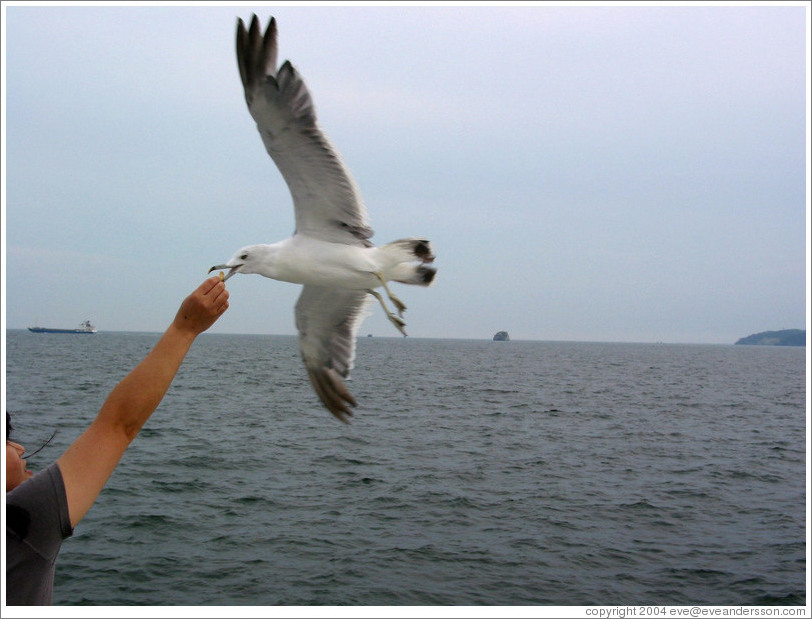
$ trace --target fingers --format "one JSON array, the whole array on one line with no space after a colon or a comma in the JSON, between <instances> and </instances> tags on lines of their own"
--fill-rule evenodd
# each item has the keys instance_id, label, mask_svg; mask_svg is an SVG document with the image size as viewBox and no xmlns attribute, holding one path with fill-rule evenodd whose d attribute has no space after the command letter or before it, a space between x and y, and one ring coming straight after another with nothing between
<instances>
[{"instance_id":1,"label":"fingers","mask_svg":"<svg viewBox=\"0 0 812 619\"><path fill-rule=\"evenodd\" d=\"M214 277L207 278L198 288L196 292L200 292L200 293L205 295L212 291L215 287L216 288L218 283L224 285L218 276L212 276Z\"/></svg>"},{"instance_id":2,"label":"fingers","mask_svg":"<svg viewBox=\"0 0 812 619\"><path fill-rule=\"evenodd\" d=\"M184 300L177 314L175 324L180 328L198 334L209 328L229 307L228 301L229 295L224 284L217 275L205 280Z\"/></svg>"},{"instance_id":3,"label":"fingers","mask_svg":"<svg viewBox=\"0 0 812 619\"><path fill-rule=\"evenodd\" d=\"M209 293L213 306L217 308L224 308L220 311L224 311L228 306L229 293L226 288L224 282L218 280Z\"/></svg>"},{"instance_id":4,"label":"fingers","mask_svg":"<svg viewBox=\"0 0 812 619\"><path fill-rule=\"evenodd\" d=\"M215 305L219 306L219 304L227 300L229 295L224 283L218 276L214 276L207 279L203 282L193 294L198 294L206 300L211 302Z\"/></svg>"},{"instance_id":5,"label":"fingers","mask_svg":"<svg viewBox=\"0 0 812 619\"><path fill-rule=\"evenodd\" d=\"M214 307L215 311L218 316L223 314L227 310L229 306L228 299L228 294L227 292L219 298L218 298Z\"/></svg>"},{"instance_id":6,"label":"fingers","mask_svg":"<svg viewBox=\"0 0 812 619\"><path fill-rule=\"evenodd\" d=\"M204 281L199 290L204 293L204 301L213 312L218 317L224 313L228 308L228 303L229 293L226 288L224 283L217 275Z\"/></svg>"},{"instance_id":7,"label":"fingers","mask_svg":"<svg viewBox=\"0 0 812 619\"><path fill-rule=\"evenodd\" d=\"M202 311L214 315L218 316L223 313L228 306L228 302L229 294L223 283L217 280L213 286L204 293L195 295ZM208 281L203 283L208 284ZM203 292L199 290L198 293Z\"/></svg>"}]
</instances>

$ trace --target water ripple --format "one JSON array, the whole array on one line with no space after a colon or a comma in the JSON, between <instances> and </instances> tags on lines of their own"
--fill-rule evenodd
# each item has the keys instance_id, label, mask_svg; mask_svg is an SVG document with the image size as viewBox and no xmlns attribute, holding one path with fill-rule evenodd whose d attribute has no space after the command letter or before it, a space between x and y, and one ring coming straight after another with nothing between
<instances>
[{"instance_id":1,"label":"water ripple","mask_svg":"<svg viewBox=\"0 0 812 619\"><path fill-rule=\"evenodd\" d=\"M295 337L206 335L198 340L163 403L131 448L91 511L64 547L57 565L55 600L57 604L264 605L384 605L805 604L805 351L748 347L511 342L497 347L488 342L372 338L361 339L353 389L362 405L351 427L336 423L316 402L300 364ZM64 340L57 351L44 338L10 331L7 340L7 402L20 438L27 443L60 430L40 462L56 457L91 420L108 391L158 339L146 334L110 334ZM252 359L252 371L221 372L236 357ZM399 372L387 375L380 368L394 365Z\"/></svg>"}]
</instances>

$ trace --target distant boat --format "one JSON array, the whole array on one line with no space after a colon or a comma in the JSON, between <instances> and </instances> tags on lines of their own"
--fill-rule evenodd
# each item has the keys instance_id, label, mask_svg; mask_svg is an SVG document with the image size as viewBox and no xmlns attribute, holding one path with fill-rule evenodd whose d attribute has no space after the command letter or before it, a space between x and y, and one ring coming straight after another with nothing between
<instances>
[{"instance_id":1,"label":"distant boat","mask_svg":"<svg viewBox=\"0 0 812 619\"><path fill-rule=\"evenodd\" d=\"M97 329L93 326L89 320L87 320L80 324L78 328L70 329L63 329L39 327L28 327L28 330L34 333L52 333L75 334L93 334L97 333Z\"/></svg>"}]
</instances>

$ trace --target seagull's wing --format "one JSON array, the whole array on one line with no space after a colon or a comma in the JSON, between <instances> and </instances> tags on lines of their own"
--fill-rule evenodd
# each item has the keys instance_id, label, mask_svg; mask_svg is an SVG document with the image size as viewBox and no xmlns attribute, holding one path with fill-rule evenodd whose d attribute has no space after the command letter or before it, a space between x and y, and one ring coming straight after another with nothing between
<instances>
[{"instance_id":1,"label":"seagull's wing","mask_svg":"<svg viewBox=\"0 0 812 619\"><path fill-rule=\"evenodd\" d=\"M254 14L248 31L240 18L237 29L237 54L240 73L249 110L256 123L267 151L279 169L291 192L295 210L296 232L327 241L370 247L373 231L369 226L367 213L357 186L348 169L317 123L314 105L307 87L288 60L277 71L277 31L275 19L271 20L263 36L258 18Z\"/></svg>"},{"instance_id":2,"label":"seagull's wing","mask_svg":"<svg viewBox=\"0 0 812 619\"><path fill-rule=\"evenodd\" d=\"M342 380L348 377L354 361L357 331L366 315L366 307L370 297L366 291L338 289L305 285L295 307L296 326L299 332L299 344L303 360L316 393L330 412L346 424L352 414L350 407L357 403Z\"/></svg>"}]
</instances>

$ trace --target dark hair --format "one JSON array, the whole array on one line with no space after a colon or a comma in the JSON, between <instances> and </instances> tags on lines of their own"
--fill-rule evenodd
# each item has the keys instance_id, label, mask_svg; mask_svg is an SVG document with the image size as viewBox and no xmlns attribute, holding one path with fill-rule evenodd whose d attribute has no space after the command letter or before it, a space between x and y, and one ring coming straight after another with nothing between
<instances>
[{"instance_id":1,"label":"dark hair","mask_svg":"<svg viewBox=\"0 0 812 619\"><path fill-rule=\"evenodd\" d=\"M7 410L6 418L7 416L6 425L6 436L7 440L10 439L11 434L13 429L9 412Z\"/></svg>"}]
</instances>

